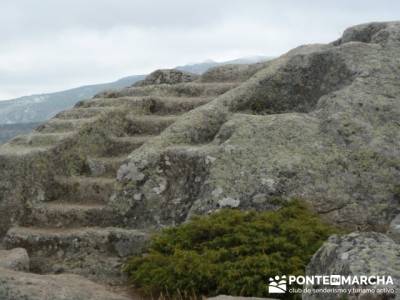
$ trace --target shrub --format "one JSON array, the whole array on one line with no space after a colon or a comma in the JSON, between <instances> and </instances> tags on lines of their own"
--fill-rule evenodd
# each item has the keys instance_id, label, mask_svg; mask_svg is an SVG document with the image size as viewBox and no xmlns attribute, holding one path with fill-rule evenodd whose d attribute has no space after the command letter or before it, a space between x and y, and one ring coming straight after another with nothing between
<instances>
[{"instance_id":1,"label":"shrub","mask_svg":"<svg viewBox=\"0 0 400 300\"><path fill-rule=\"evenodd\" d=\"M304 203L295 200L276 211L260 212L225 209L208 216L195 217L190 222L176 227L165 229L153 237L147 254L131 258L123 268L135 285L148 294L166 293L171 296L188 295L205 295L210 296L221 294L262 297L268 295L267 288L268 278L277 275L302 275L311 257L330 234L337 233L336 229L322 222L317 215L310 211Z\"/></svg>"}]
</instances>

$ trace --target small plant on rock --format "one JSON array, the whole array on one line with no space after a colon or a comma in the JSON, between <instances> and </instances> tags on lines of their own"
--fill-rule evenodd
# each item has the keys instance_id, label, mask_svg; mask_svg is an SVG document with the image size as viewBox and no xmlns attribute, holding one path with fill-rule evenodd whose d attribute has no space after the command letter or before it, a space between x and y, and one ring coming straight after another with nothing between
<instances>
[{"instance_id":1,"label":"small plant on rock","mask_svg":"<svg viewBox=\"0 0 400 300\"><path fill-rule=\"evenodd\" d=\"M205 295L210 296L221 294L262 297L268 295L267 283L269 277L282 274L295 275L302 275L309 260L327 238L338 230L326 224L302 202L294 200L276 211L260 212L225 209L208 216L195 217L189 222L176 227L165 229L153 237L152 241L147 253L141 256L132 257L125 266L124 270L136 286L149 294L167 294L173 297L183 295Z\"/></svg>"}]
</instances>

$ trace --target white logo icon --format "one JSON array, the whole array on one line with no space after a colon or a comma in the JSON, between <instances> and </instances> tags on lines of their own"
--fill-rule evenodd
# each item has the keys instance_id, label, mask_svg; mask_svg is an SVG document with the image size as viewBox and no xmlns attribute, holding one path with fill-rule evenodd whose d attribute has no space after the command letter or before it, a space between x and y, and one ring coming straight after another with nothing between
<instances>
[{"instance_id":1,"label":"white logo icon","mask_svg":"<svg viewBox=\"0 0 400 300\"><path fill-rule=\"evenodd\" d=\"M330 285L339 286L341 283L341 275L330 275Z\"/></svg>"},{"instance_id":2,"label":"white logo icon","mask_svg":"<svg viewBox=\"0 0 400 300\"><path fill-rule=\"evenodd\" d=\"M281 276L270 277L269 280L268 292L271 293L285 293L287 289L287 284L286 277L284 274L283 276L279 277Z\"/></svg>"}]
</instances>

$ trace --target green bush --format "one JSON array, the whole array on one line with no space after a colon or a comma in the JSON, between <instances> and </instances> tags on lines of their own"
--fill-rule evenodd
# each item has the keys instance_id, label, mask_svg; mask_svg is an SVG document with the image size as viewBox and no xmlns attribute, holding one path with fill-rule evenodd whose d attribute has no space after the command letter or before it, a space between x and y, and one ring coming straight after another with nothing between
<instances>
[{"instance_id":1,"label":"green bush","mask_svg":"<svg viewBox=\"0 0 400 300\"><path fill-rule=\"evenodd\" d=\"M221 294L248 296L268 296L267 289L268 278L277 275L299 275L304 274L305 267L311 257L326 239L338 230L322 222L317 215L311 212L304 203L294 200L277 211L261 212L232 210L228 209L220 211L209 216L196 217L187 223L176 227L166 229L153 237L148 253L144 255L131 258L123 268L135 285L148 294L165 293L172 296L184 295L205 295L210 296Z\"/></svg>"}]
</instances>

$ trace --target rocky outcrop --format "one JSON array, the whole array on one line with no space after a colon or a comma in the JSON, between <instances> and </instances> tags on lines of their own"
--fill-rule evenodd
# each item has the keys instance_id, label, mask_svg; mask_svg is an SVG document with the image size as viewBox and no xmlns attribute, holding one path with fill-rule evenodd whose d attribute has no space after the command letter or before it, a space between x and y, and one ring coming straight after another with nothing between
<instances>
[{"instance_id":1,"label":"rocky outcrop","mask_svg":"<svg viewBox=\"0 0 400 300\"><path fill-rule=\"evenodd\" d=\"M32 274L27 272L30 268L30 259L26 250L22 248L16 248L11 250L0 250L0 299L5 300L40 300L44 299L51 300L65 299L84 300L94 299L115 300L123 300L132 299L131 297L127 297L115 294L107 290L102 286L93 283L80 276L72 275L60 275L56 276ZM130 245L119 245L123 248ZM127 251L123 249L120 251ZM92 262L95 264L99 262Z\"/></svg>"},{"instance_id":2,"label":"rocky outcrop","mask_svg":"<svg viewBox=\"0 0 400 300\"><path fill-rule=\"evenodd\" d=\"M398 22L374 22L372 23L362 24L350 28L344 31L343 36L334 44L341 44L351 42L355 42L374 43L386 45L386 44L399 43L400 41L400 34L398 28L399 25Z\"/></svg>"},{"instance_id":3,"label":"rocky outcrop","mask_svg":"<svg viewBox=\"0 0 400 300\"><path fill-rule=\"evenodd\" d=\"M391 290L384 293L357 293L349 295L347 299L400 299L400 295L395 292L400 290L400 246L383 234L372 232L357 232L342 236L335 235L329 238L313 257L306 270L306 275L333 275L354 276L391 276L394 284L358 285L345 284L333 287L348 289L355 288L365 288L386 289ZM304 294L303 299L337 299L343 299L343 294L327 293L317 294ZM317 288L332 287L328 286L306 285L308 289Z\"/></svg>"},{"instance_id":4,"label":"rocky outcrop","mask_svg":"<svg viewBox=\"0 0 400 300\"><path fill-rule=\"evenodd\" d=\"M62 229L58 229L50 226L44 227L39 223L35 223L36 227L18 227L10 229L5 239L5 245L10 248L16 245L22 246L28 249L31 259L31 270L37 273L73 273L85 276L90 279L105 283L119 284L125 280L121 273L121 267L127 257L135 254L139 254L146 245L147 237L146 233L140 231L109 227L105 228L97 227L79 227L79 222L73 227L66 226Z\"/></svg>"},{"instance_id":5,"label":"rocky outcrop","mask_svg":"<svg viewBox=\"0 0 400 300\"><path fill-rule=\"evenodd\" d=\"M0 250L0 268L4 268L17 271L29 271L30 266L30 262L28 254L26 250L22 248L14 248L16 249L8 250Z\"/></svg>"},{"instance_id":6,"label":"rocky outcrop","mask_svg":"<svg viewBox=\"0 0 400 300\"><path fill-rule=\"evenodd\" d=\"M224 206L244 208L269 209L274 207L276 197L307 199L326 220L353 229L386 231L390 222L399 212L398 180L400 173L400 133L398 119L400 112L400 74L398 34L400 30L400 22L363 25L348 29L340 41L327 45L310 45L297 48L282 56L265 64L244 83L218 97L211 102L184 115L157 138L153 139L131 154L130 159L119 171L118 186L111 203L115 210L125 216L126 226L142 227L171 225L182 222L193 214L206 213ZM220 82L225 78L233 78L212 70L200 77ZM157 94L165 92L164 86L151 86L151 93ZM125 89L120 95L138 93L133 89ZM178 89L178 84L168 89Z\"/></svg>"},{"instance_id":7,"label":"rocky outcrop","mask_svg":"<svg viewBox=\"0 0 400 300\"><path fill-rule=\"evenodd\" d=\"M169 70L158 70L153 72L143 80L135 83L134 86L142 86L160 84L173 84L189 82L193 81L198 78L198 75L181 71L174 69Z\"/></svg>"},{"instance_id":8,"label":"rocky outcrop","mask_svg":"<svg viewBox=\"0 0 400 300\"><path fill-rule=\"evenodd\" d=\"M30 253L33 270L37 272L71 272L101 281L119 283L124 280L120 270L127 256L141 252L145 245L150 230L184 222L194 214L203 214L225 207L248 208L262 210L275 209L278 204L277 197L284 199L301 198L307 200L324 219L347 228L387 232L393 219L399 214L400 140L400 58L400 22L361 25L348 29L340 40L327 45L309 45L299 47L272 61L253 65L217 67L199 77L174 70L156 71L141 83L124 89L102 93L92 99L78 103L75 108L61 113L28 136L17 137L0 148L0 237L7 232L4 241L7 248L24 247Z\"/></svg>"},{"instance_id":9,"label":"rocky outcrop","mask_svg":"<svg viewBox=\"0 0 400 300\"><path fill-rule=\"evenodd\" d=\"M44 200L47 188L52 186L54 172L55 168L50 159L50 156L45 152L47 148L33 144L29 149L16 144L13 146L6 144L1 147L0 154L0 237L3 237L9 228L18 222L22 218L27 207Z\"/></svg>"},{"instance_id":10,"label":"rocky outcrop","mask_svg":"<svg viewBox=\"0 0 400 300\"><path fill-rule=\"evenodd\" d=\"M77 275L39 275L13 271L0 268L0 299L7 300L63 300L67 299L74 300L127 300L133 298L117 295L108 291L102 286L93 283Z\"/></svg>"},{"instance_id":11,"label":"rocky outcrop","mask_svg":"<svg viewBox=\"0 0 400 300\"><path fill-rule=\"evenodd\" d=\"M207 72L206 72L198 79L202 82L241 82L245 81L256 73L261 69L265 68L266 64L265 62L261 63L257 63L248 65L249 64L230 64L223 66L212 68Z\"/></svg>"},{"instance_id":12,"label":"rocky outcrop","mask_svg":"<svg viewBox=\"0 0 400 300\"><path fill-rule=\"evenodd\" d=\"M125 216L120 214L110 205L118 169L127 161L130 153L151 139L157 138L164 130L187 112L208 102L239 84L239 82L187 82L192 76L185 73L172 71L161 71L164 75L170 73L164 80L177 80L178 84L151 84L152 80L158 81L158 72L149 76L146 84L117 91L105 93L90 100L81 102L72 110L64 111L29 135L17 137L0 148L0 160L10 163L4 166L0 184L5 184L7 193L0 194L0 205L7 205L0 212L4 218L0 220L1 230L8 231L3 241L6 248L25 247L30 254L32 271L39 273L75 273L103 283L120 284L126 280L121 271L122 265L128 256L139 253L146 246L150 228L134 228L125 226ZM141 176L129 168L129 176ZM139 200L142 195L138 194L133 197Z\"/></svg>"}]
</instances>

